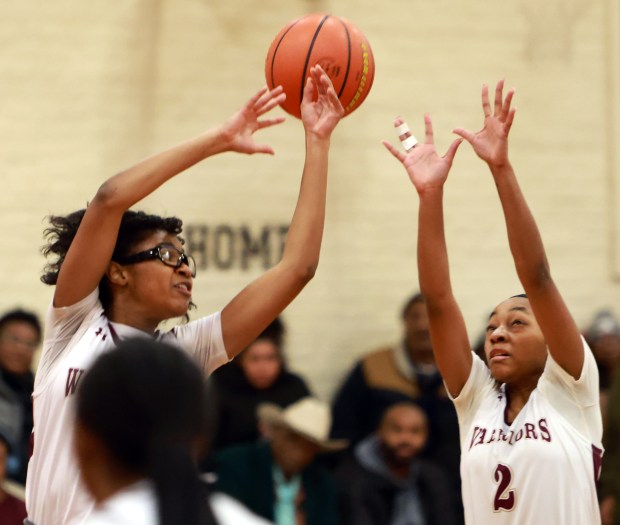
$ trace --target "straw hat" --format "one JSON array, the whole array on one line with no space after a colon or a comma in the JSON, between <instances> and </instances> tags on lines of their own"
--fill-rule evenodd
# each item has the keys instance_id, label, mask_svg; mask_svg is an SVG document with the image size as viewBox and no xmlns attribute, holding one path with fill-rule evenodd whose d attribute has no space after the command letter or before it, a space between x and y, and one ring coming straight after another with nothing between
<instances>
[{"instance_id":1,"label":"straw hat","mask_svg":"<svg viewBox=\"0 0 620 525\"><path fill-rule=\"evenodd\" d=\"M345 449L348 445L348 440L329 440L329 434L331 423L331 414L329 406L315 398L305 397L284 409L277 405L270 403L263 403L259 405L257 410L258 418L264 422L285 427L316 444L324 451L335 451Z\"/></svg>"}]
</instances>

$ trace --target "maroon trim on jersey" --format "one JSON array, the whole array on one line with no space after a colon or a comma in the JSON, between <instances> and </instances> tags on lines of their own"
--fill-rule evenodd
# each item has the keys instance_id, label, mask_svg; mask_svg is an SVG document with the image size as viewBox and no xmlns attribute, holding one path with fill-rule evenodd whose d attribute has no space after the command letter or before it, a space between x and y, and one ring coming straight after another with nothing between
<instances>
[{"instance_id":1,"label":"maroon trim on jersey","mask_svg":"<svg viewBox=\"0 0 620 525\"><path fill-rule=\"evenodd\" d=\"M599 448L592 444L593 463L594 467L594 480L596 484L600 477L602 465L603 450Z\"/></svg>"},{"instance_id":2,"label":"maroon trim on jersey","mask_svg":"<svg viewBox=\"0 0 620 525\"><path fill-rule=\"evenodd\" d=\"M121 341L121 340L116 331L110 322L108 322L108 327L112 338L115 345L118 345Z\"/></svg>"}]
</instances>

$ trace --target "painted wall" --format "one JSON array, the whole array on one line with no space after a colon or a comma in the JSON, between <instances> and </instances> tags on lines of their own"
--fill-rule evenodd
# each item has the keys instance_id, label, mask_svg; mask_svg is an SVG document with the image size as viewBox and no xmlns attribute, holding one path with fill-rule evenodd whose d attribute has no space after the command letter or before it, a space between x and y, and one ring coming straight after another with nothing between
<instances>
[{"instance_id":1,"label":"painted wall","mask_svg":"<svg viewBox=\"0 0 620 525\"><path fill-rule=\"evenodd\" d=\"M44 261L39 252L45 215L82 208L105 178L152 152L196 134L228 117L264 82L264 60L270 42L287 20L319 10L348 18L364 31L372 45L377 66L374 87L363 107L342 122L332 140L327 222L320 268L314 280L283 316L288 326L288 350L292 367L305 375L319 394L327 399L358 355L399 337L398 313L405 298L418 288L415 261L417 198L403 170L379 144L381 138L393 138L392 118L401 113L420 137L424 111L433 116L439 150L446 150L454 126L480 127L480 85L504 77L516 90L517 118L512 132L511 153L521 184L539 223L555 277L579 324L584 326L598 308L609 307L620 312L616 219L618 82L618 0L509 0L502 3L482 0L389 0L383 4L368 0L334 2L305 0L166 0L80 1L6 0L0 6L0 222L5 230L0 310L23 304L43 315L53 292L37 280ZM227 256L226 249L240 250L242 233L258 238L265 227L276 233L289 222L295 203L303 160L303 129L292 117L283 125L263 133L262 139L276 148L276 157L243 157L231 154L208 160L167 184L139 207L153 212L180 215L209 249L194 289L199 316L220 308L240 289L262 271L260 258L249 259L243 269L240 252ZM508 250L503 220L490 175L468 147L460 148L446 192L446 223L455 291L474 341L493 305L520 289Z\"/></svg>"}]
</instances>

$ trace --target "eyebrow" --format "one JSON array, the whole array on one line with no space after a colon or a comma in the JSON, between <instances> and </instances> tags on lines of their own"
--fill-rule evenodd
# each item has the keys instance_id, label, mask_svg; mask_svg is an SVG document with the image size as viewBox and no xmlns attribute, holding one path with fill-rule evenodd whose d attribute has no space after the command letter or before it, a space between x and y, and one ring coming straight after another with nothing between
<instances>
[{"instance_id":1,"label":"eyebrow","mask_svg":"<svg viewBox=\"0 0 620 525\"><path fill-rule=\"evenodd\" d=\"M527 313L529 313L529 311L526 307L520 306L514 306L509 309L509 312L514 311L521 311ZM489 316L489 320L490 319L495 315L497 314L497 311L494 310Z\"/></svg>"}]
</instances>

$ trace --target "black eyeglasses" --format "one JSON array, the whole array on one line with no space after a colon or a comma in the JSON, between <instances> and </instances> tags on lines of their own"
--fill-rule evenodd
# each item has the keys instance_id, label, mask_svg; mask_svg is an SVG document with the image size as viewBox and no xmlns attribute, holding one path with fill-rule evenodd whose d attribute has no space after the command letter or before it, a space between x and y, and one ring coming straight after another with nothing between
<instances>
[{"instance_id":1,"label":"black eyeglasses","mask_svg":"<svg viewBox=\"0 0 620 525\"><path fill-rule=\"evenodd\" d=\"M166 265L177 268L184 264L188 266L191 272L192 277L196 277L196 266L194 258L185 254L184 252L180 251L172 245L168 244L160 244L154 248L127 256L115 259L119 264L132 264L157 259Z\"/></svg>"}]
</instances>

